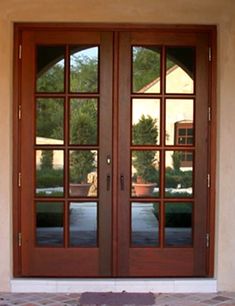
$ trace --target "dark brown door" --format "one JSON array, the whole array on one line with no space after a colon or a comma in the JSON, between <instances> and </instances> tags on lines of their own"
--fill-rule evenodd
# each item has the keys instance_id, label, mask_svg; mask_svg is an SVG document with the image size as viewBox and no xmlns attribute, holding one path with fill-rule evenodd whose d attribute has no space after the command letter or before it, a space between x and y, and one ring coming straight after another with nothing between
<instances>
[{"instance_id":1,"label":"dark brown door","mask_svg":"<svg viewBox=\"0 0 235 306\"><path fill-rule=\"evenodd\" d=\"M22 55L19 72L19 108L20 112L19 131L19 208L19 224L22 240L19 250L19 274L24 276L97 277L135 276L140 277L177 276L206 276L206 254L208 171L208 39L206 34L160 31L100 31L70 29L66 30L47 28L39 30L22 30Z\"/></svg>"}]
</instances>

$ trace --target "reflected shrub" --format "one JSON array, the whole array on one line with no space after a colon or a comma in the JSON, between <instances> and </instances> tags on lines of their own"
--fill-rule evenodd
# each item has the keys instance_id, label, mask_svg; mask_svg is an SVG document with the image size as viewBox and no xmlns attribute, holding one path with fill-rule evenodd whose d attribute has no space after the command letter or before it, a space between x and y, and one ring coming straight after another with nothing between
<instances>
[{"instance_id":1,"label":"reflected shrub","mask_svg":"<svg viewBox=\"0 0 235 306\"><path fill-rule=\"evenodd\" d=\"M51 187L49 188L55 187L59 187L63 186L63 169L38 169L37 172L36 184L37 188L46 188Z\"/></svg>"}]
</instances>

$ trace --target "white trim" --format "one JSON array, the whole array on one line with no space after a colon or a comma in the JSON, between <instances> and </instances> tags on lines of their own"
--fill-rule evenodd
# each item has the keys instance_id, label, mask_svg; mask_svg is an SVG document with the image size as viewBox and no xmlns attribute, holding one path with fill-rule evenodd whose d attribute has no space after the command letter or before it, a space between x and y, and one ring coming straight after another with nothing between
<instances>
[{"instance_id":1,"label":"white trim","mask_svg":"<svg viewBox=\"0 0 235 306\"><path fill-rule=\"evenodd\" d=\"M124 291L131 292L142 292L165 293L212 293L217 292L217 279L88 279L40 279L13 279L11 282L11 292L27 292L70 293L75 292L80 293L88 291L99 292L120 292Z\"/></svg>"}]
</instances>

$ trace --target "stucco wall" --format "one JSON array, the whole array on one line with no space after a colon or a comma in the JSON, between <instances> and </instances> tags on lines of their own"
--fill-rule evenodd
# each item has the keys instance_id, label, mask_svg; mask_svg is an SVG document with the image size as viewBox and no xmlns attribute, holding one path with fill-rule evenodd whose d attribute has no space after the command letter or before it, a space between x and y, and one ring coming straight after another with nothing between
<instances>
[{"instance_id":1,"label":"stucco wall","mask_svg":"<svg viewBox=\"0 0 235 306\"><path fill-rule=\"evenodd\" d=\"M234 101L235 91L235 0L205 0L201 1L195 0L115 0L56 0L0 0L0 137L1 141L0 152L0 277L0 290L9 290L9 281L12 275L12 185L11 181L12 171L12 100L13 90L12 86L13 68L13 22L51 22L55 21L66 22L107 22L173 24L218 24L218 105L217 182L216 255L216 276L218 280L219 290L235 290L235 240L234 236L235 230L234 218L235 214L235 138L233 134L235 127L235 105Z\"/></svg>"}]
</instances>

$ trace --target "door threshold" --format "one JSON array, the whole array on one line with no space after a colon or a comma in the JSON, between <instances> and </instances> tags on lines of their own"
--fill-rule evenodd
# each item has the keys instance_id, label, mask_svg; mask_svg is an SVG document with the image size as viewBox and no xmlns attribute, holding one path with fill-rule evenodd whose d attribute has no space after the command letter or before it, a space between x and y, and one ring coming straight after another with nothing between
<instances>
[{"instance_id":1,"label":"door threshold","mask_svg":"<svg viewBox=\"0 0 235 306\"><path fill-rule=\"evenodd\" d=\"M136 279L131 278L125 279L53 279L35 279L25 278L23 279L12 279L10 283L11 285L11 292L15 293L24 292L35 292L58 293L80 293L88 291L91 292L120 292L124 291L129 292L142 292L165 293L213 293L217 292L217 280L212 278L201 278L185 279L187 278L159 279L146 278Z\"/></svg>"}]
</instances>

